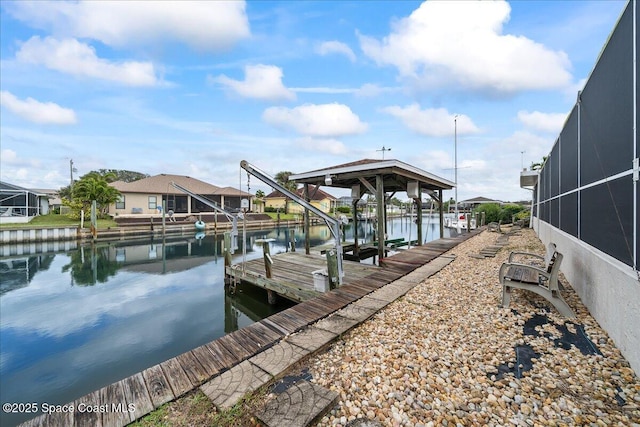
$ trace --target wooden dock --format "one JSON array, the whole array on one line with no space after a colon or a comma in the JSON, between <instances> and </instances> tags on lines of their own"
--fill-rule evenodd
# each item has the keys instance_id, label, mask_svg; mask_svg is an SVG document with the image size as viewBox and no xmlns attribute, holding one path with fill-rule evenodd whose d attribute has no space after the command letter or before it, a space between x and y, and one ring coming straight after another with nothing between
<instances>
[{"instance_id":1,"label":"wooden dock","mask_svg":"<svg viewBox=\"0 0 640 427\"><path fill-rule=\"evenodd\" d=\"M232 333L93 392L69 403L75 410L41 415L22 424L22 426L85 426L122 427L154 410L164 404L179 397L237 366L248 359L274 346L286 336L298 331L322 319L435 259L468 238L480 232L485 228L453 238L436 240L398 253L382 260L382 268L351 262L343 286L304 301L294 306ZM304 271L308 277L313 268L310 257L300 254L293 256L289 253L286 258L291 260L288 270Z\"/></svg>"},{"instance_id":2,"label":"wooden dock","mask_svg":"<svg viewBox=\"0 0 640 427\"><path fill-rule=\"evenodd\" d=\"M271 277L267 277L264 259L258 259L252 260L226 268L226 275L232 280L247 282L251 284L274 292L295 302L303 302L319 296L321 292L315 290L312 272L318 270L326 270L327 261L325 256L313 254L308 255L298 252L288 252L272 256ZM377 266L364 264L357 262L344 261L343 266L345 277L350 281L361 279L370 275L381 268Z\"/></svg>"}]
</instances>

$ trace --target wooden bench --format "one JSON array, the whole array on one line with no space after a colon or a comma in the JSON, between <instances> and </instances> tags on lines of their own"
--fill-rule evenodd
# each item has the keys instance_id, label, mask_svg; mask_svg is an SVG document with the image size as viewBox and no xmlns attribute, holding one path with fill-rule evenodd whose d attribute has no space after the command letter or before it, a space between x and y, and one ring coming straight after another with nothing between
<instances>
[{"instance_id":1,"label":"wooden bench","mask_svg":"<svg viewBox=\"0 0 640 427\"><path fill-rule=\"evenodd\" d=\"M536 266L547 269L556 250L556 245L553 243L548 243L546 250L545 255L539 255L535 253L519 251L512 251L509 256L508 263L528 264Z\"/></svg>"},{"instance_id":2,"label":"wooden bench","mask_svg":"<svg viewBox=\"0 0 640 427\"><path fill-rule=\"evenodd\" d=\"M564 317L575 318L575 314L560 294L560 286L558 282L558 275L563 256L560 252L554 251L551 255L545 269L533 265L513 262L507 262L503 263L499 271L500 282L503 286L502 299L502 307L508 307L512 289L523 289L537 294L548 300Z\"/></svg>"}]
</instances>

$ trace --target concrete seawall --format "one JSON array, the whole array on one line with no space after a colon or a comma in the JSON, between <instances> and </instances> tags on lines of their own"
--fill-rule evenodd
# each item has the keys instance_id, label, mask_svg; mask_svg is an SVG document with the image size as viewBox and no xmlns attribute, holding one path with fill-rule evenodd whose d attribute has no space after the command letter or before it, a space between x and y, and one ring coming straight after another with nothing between
<instances>
[{"instance_id":1,"label":"concrete seawall","mask_svg":"<svg viewBox=\"0 0 640 427\"><path fill-rule=\"evenodd\" d=\"M5 229L0 229L0 244L24 243L53 241L76 240L80 238L80 228L73 226L75 227L65 227L35 228L31 229L19 228L13 229L9 228Z\"/></svg>"},{"instance_id":2,"label":"concrete seawall","mask_svg":"<svg viewBox=\"0 0 640 427\"><path fill-rule=\"evenodd\" d=\"M82 229L76 226L68 226L66 227L18 228L6 228L0 229L0 246L22 244L40 244L49 242L82 241L89 241L94 239L90 230L86 228ZM196 233L193 223L166 224L164 231L161 225L147 225L143 224L134 226L116 227L105 229L98 229L95 237L95 241L121 240L134 237L173 235L183 235ZM256 230L274 227L293 227L303 223L299 221L287 221L255 220L246 222L246 230ZM216 225L212 223L206 223L206 233L216 233L231 230L231 224L227 222L221 222ZM242 222L238 228L242 230Z\"/></svg>"}]
</instances>

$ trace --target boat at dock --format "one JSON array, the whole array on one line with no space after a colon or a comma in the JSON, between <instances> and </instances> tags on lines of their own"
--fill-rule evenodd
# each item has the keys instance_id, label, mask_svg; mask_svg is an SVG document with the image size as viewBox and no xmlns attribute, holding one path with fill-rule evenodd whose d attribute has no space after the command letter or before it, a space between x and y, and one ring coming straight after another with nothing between
<instances>
[{"instance_id":1,"label":"boat at dock","mask_svg":"<svg viewBox=\"0 0 640 427\"><path fill-rule=\"evenodd\" d=\"M469 219L469 221L467 221L467 214L463 213L461 214L455 214L453 218L449 217L444 219L445 220L444 225L447 228L459 230L466 230L469 228L472 230L477 228L476 220L472 215Z\"/></svg>"}]
</instances>

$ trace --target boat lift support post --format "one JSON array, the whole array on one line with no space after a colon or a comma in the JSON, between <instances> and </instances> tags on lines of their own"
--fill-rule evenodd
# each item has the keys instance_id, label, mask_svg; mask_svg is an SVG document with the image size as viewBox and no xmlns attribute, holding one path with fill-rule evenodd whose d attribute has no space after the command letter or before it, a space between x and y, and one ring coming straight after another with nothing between
<instances>
[{"instance_id":1,"label":"boat lift support post","mask_svg":"<svg viewBox=\"0 0 640 427\"><path fill-rule=\"evenodd\" d=\"M224 209L220 207L214 202L206 198L194 193L186 188L172 181L171 180L170 184L177 189L185 193L206 205L211 207L217 212L223 213L232 224L232 230L231 235L232 239L232 243L231 254L237 247L238 228L237 221L237 217Z\"/></svg>"},{"instance_id":2,"label":"boat lift support post","mask_svg":"<svg viewBox=\"0 0 640 427\"><path fill-rule=\"evenodd\" d=\"M243 159L239 165L249 173L276 189L308 210L319 216L325 221L331 232L334 238L337 262L338 275L337 279L340 286L343 282L343 277L344 273L343 266L343 257L340 233L340 221L328 215L308 202L304 199L288 190L272 178ZM305 231L308 233L308 229Z\"/></svg>"}]
</instances>

